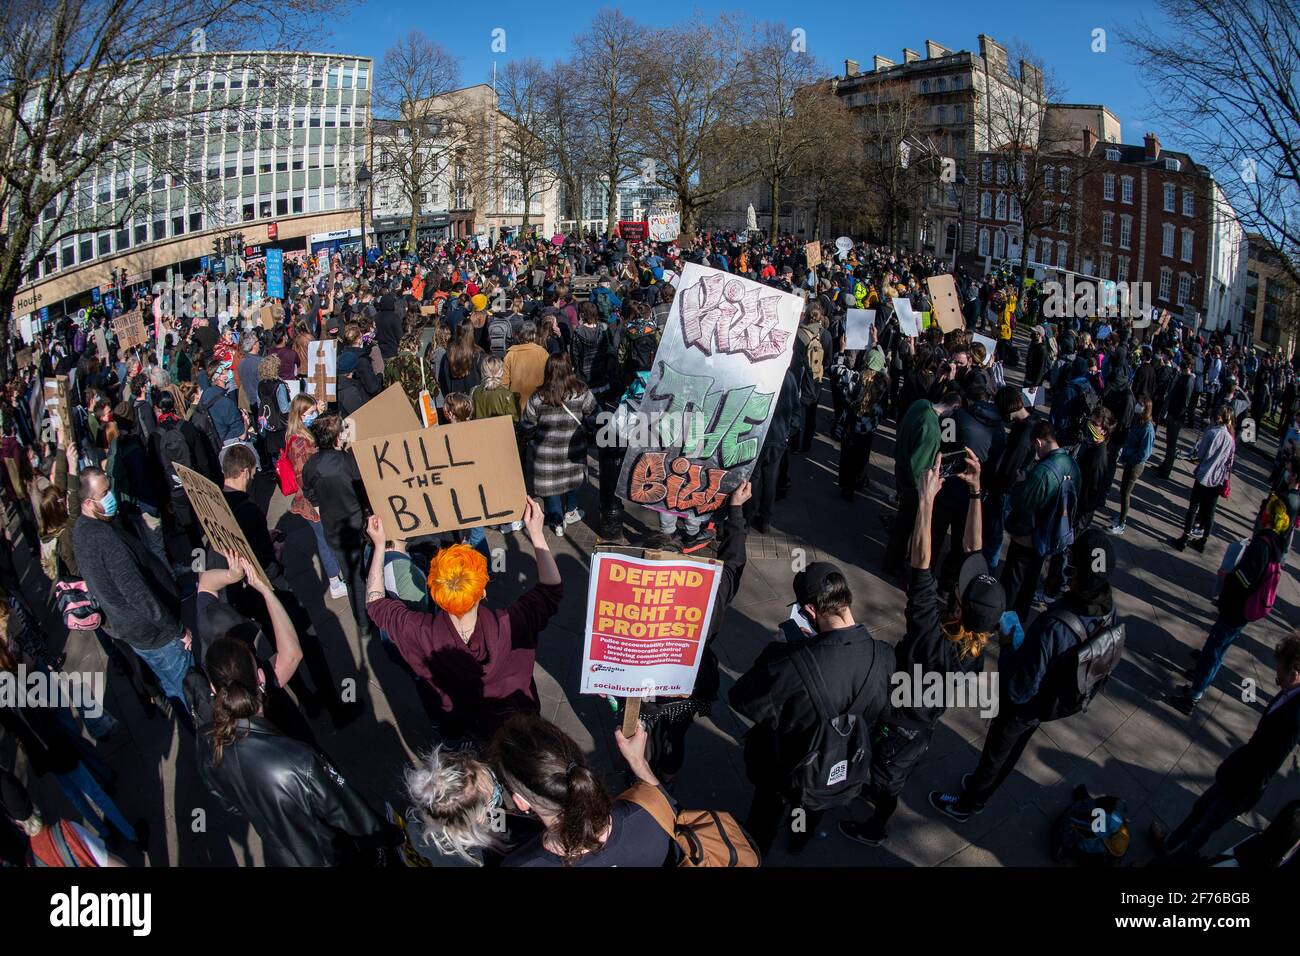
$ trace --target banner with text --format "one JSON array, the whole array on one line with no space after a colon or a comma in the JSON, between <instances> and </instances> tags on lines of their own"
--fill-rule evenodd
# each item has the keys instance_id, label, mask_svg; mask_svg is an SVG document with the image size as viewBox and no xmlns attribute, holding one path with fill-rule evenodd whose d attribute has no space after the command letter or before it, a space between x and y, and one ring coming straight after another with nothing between
<instances>
[{"instance_id":1,"label":"banner with text","mask_svg":"<svg viewBox=\"0 0 1300 956\"><path fill-rule=\"evenodd\" d=\"M661 560L599 551L593 555L589 583L588 606L580 692L621 697L679 696L692 693L721 575L722 565L677 557Z\"/></svg>"}]
</instances>

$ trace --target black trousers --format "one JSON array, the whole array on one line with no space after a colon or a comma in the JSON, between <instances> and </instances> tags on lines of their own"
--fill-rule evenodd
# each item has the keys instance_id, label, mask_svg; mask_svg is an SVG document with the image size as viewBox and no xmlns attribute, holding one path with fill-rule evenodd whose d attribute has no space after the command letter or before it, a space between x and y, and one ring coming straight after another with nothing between
<instances>
[{"instance_id":1,"label":"black trousers","mask_svg":"<svg viewBox=\"0 0 1300 956\"><path fill-rule=\"evenodd\" d=\"M742 508L747 523L751 526L757 525L761 527L770 522L780 481L780 474L783 463L787 461L788 447L785 443L766 442L751 474L752 496Z\"/></svg>"},{"instance_id":2,"label":"black trousers","mask_svg":"<svg viewBox=\"0 0 1300 956\"><path fill-rule=\"evenodd\" d=\"M1008 608L1016 611L1022 622L1027 621L1032 602L1042 571L1044 560L1033 546L1019 543L1013 539L1010 543L1002 563L1001 581L1006 597Z\"/></svg>"},{"instance_id":3,"label":"black trousers","mask_svg":"<svg viewBox=\"0 0 1300 956\"><path fill-rule=\"evenodd\" d=\"M1226 824L1253 807L1258 801L1263 792L1252 795L1228 791L1216 781L1197 800L1188 816L1167 838L1164 850L1166 863L1195 863L1200 855L1200 851L1212 836Z\"/></svg>"},{"instance_id":4,"label":"black trousers","mask_svg":"<svg viewBox=\"0 0 1300 956\"><path fill-rule=\"evenodd\" d=\"M617 485L627 451L626 447L612 446L610 447L600 447L598 451L598 467L599 473L598 481L600 514L603 516L615 515L621 509L617 493Z\"/></svg>"},{"instance_id":5,"label":"black trousers","mask_svg":"<svg viewBox=\"0 0 1300 956\"><path fill-rule=\"evenodd\" d=\"M1196 481L1191 490L1190 499L1184 522L1183 536L1187 537L1191 532L1194 520L1202 529L1207 542L1211 535L1218 503L1222 496L1223 485L1208 487Z\"/></svg>"},{"instance_id":6,"label":"black trousers","mask_svg":"<svg viewBox=\"0 0 1300 956\"><path fill-rule=\"evenodd\" d=\"M841 453L838 480L841 491L854 491L859 480L866 474L869 482L869 467L871 450L874 441L875 431L862 434L848 433L841 443Z\"/></svg>"},{"instance_id":7,"label":"black trousers","mask_svg":"<svg viewBox=\"0 0 1300 956\"><path fill-rule=\"evenodd\" d=\"M895 479L899 502L897 514L887 542L884 560L884 572L896 576L903 574L908 549L919 506L919 498L916 490L907 478L895 468Z\"/></svg>"},{"instance_id":8,"label":"black trousers","mask_svg":"<svg viewBox=\"0 0 1300 956\"><path fill-rule=\"evenodd\" d=\"M873 815L867 820L867 827L871 835L883 839L890 819L897 808L898 797L915 767L927 751L935 728L911 728L885 722L880 725L873 742L870 788L867 795L873 804Z\"/></svg>"},{"instance_id":9,"label":"black trousers","mask_svg":"<svg viewBox=\"0 0 1300 956\"><path fill-rule=\"evenodd\" d=\"M955 588L964 555L962 547L970 498L964 492L957 506L947 500L936 500L932 520L932 567L938 567L938 588L941 595L949 593ZM950 545L945 555L943 547L945 537L950 538Z\"/></svg>"},{"instance_id":10,"label":"black trousers","mask_svg":"<svg viewBox=\"0 0 1300 956\"><path fill-rule=\"evenodd\" d=\"M784 830L789 834L788 847L792 853L797 853L805 847L816 831L824 815L823 810L806 810L800 819L801 830L794 829L798 804L777 790L759 787L755 791L752 804L745 825L746 829L764 855L769 854L778 833Z\"/></svg>"},{"instance_id":11,"label":"black trousers","mask_svg":"<svg viewBox=\"0 0 1300 956\"><path fill-rule=\"evenodd\" d=\"M993 720L986 737L979 762L962 793L961 802L968 807L981 808L1015 768L1027 744L1039 725L1039 721L1007 707L1001 710Z\"/></svg>"},{"instance_id":12,"label":"black trousers","mask_svg":"<svg viewBox=\"0 0 1300 956\"><path fill-rule=\"evenodd\" d=\"M1164 460L1158 472L1159 476L1167 478L1171 473L1174 466L1178 447L1178 439L1183 426L1182 416L1166 421L1165 434L1165 453Z\"/></svg>"},{"instance_id":13,"label":"black trousers","mask_svg":"<svg viewBox=\"0 0 1300 956\"><path fill-rule=\"evenodd\" d=\"M376 632L369 619L366 609L366 585L367 571L364 559L364 549L360 546L346 547L327 541L334 552L340 567L342 577L348 588L348 595L359 635L364 638Z\"/></svg>"},{"instance_id":14,"label":"black trousers","mask_svg":"<svg viewBox=\"0 0 1300 956\"><path fill-rule=\"evenodd\" d=\"M820 386L818 386L818 399L811 404L805 404L802 424L798 434L798 440L797 450L802 453L810 451L816 431L817 417L820 393Z\"/></svg>"}]
</instances>

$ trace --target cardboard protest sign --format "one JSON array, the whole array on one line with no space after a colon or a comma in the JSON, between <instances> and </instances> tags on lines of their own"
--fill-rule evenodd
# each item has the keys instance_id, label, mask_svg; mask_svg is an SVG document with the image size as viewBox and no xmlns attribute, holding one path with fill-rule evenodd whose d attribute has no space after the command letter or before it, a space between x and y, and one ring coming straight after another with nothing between
<instances>
[{"instance_id":1,"label":"cardboard protest sign","mask_svg":"<svg viewBox=\"0 0 1300 956\"><path fill-rule=\"evenodd\" d=\"M218 553L233 552L249 561L262 580L267 581L265 572L253 553L243 533L235 519L219 487L197 472L174 462L173 467L196 515L199 519L211 548Z\"/></svg>"},{"instance_id":2,"label":"cardboard protest sign","mask_svg":"<svg viewBox=\"0 0 1300 956\"><path fill-rule=\"evenodd\" d=\"M805 244L805 253L807 268L814 269L822 262L822 257L820 245L820 241L812 241Z\"/></svg>"},{"instance_id":3,"label":"cardboard protest sign","mask_svg":"<svg viewBox=\"0 0 1300 956\"><path fill-rule=\"evenodd\" d=\"M696 263L686 263L637 413L654 426L632 434L617 488L623 499L657 509L694 516L705 516L719 509L733 490L750 475L763 443L790 360L803 302L796 296Z\"/></svg>"},{"instance_id":4,"label":"cardboard protest sign","mask_svg":"<svg viewBox=\"0 0 1300 956\"><path fill-rule=\"evenodd\" d=\"M895 298L891 300L899 323L900 329L905 336L914 337L920 335L919 321L912 308L910 300L906 298Z\"/></svg>"},{"instance_id":5,"label":"cardboard protest sign","mask_svg":"<svg viewBox=\"0 0 1300 956\"><path fill-rule=\"evenodd\" d=\"M112 327L120 348L126 349L147 344L147 336L140 310L136 309L129 312L122 313L113 318Z\"/></svg>"},{"instance_id":6,"label":"cardboard protest sign","mask_svg":"<svg viewBox=\"0 0 1300 956\"><path fill-rule=\"evenodd\" d=\"M272 330L283 317L283 309L272 303L268 303L262 306L258 311L258 317L261 327L265 330Z\"/></svg>"},{"instance_id":7,"label":"cardboard protest sign","mask_svg":"<svg viewBox=\"0 0 1300 956\"><path fill-rule=\"evenodd\" d=\"M991 338L977 333L972 335L972 343L979 343L984 346L988 356L993 356L996 348L996 342Z\"/></svg>"},{"instance_id":8,"label":"cardboard protest sign","mask_svg":"<svg viewBox=\"0 0 1300 956\"><path fill-rule=\"evenodd\" d=\"M107 361L110 355L106 332L103 328L95 328L93 335L95 343L97 356L102 360Z\"/></svg>"},{"instance_id":9,"label":"cardboard protest sign","mask_svg":"<svg viewBox=\"0 0 1300 956\"><path fill-rule=\"evenodd\" d=\"M306 391L319 401L326 402L336 400L337 341L331 340L315 340L307 342L307 361L305 377L307 381Z\"/></svg>"},{"instance_id":10,"label":"cardboard protest sign","mask_svg":"<svg viewBox=\"0 0 1300 956\"><path fill-rule=\"evenodd\" d=\"M954 277L950 274L927 277L926 282L933 304L934 319L944 333L964 328L964 322L956 289Z\"/></svg>"},{"instance_id":11,"label":"cardboard protest sign","mask_svg":"<svg viewBox=\"0 0 1300 956\"><path fill-rule=\"evenodd\" d=\"M423 316L435 315L438 310L436 305L422 305L420 308L420 314Z\"/></svg>"},{"instance_id":12,"label":"cardboard protest sign","mask_svg":"<svg viewBox=\"0 0 1300 956\"><path fill-rule=\"evenodd\" d=\"M423 426L400 384L395 383L367 402L349 417L353 424L353 440L373 438L404 432L420 430Z\"/></svg>"},{"instance_id":13,"label":"cardboard protest sign","mask_svg":"<svg viewBox=\"0 0 1300 956\"><path fill-rule=\"evenodd\" d=\"M679 696L692 693L722 572L722 565L654 551L641 558L612 552L598 552L592 555L580 692L622 697Z\"/></svg>"},{"instance_id":14,"label":"cardboard protest sign","mask_svg":"<svg viewBox=\"0 0 1300 956\"><path fill-rule=\"evenodd\" d=\"M487 525L496 525L521 519L526 495L512 420L507 415L355 441L352 449L374 511L381 517L389 538L408 539L430 534Z\"/></svg>"},{"instance_id":15,"label":"cardboard protest sign","mask_svg":"<svg viewBox=\"0 0 1300 956\"><path fill-rule=\"evenodd\" d=\"M18 369L22 370L34 365L35 361L31 347L19 350L16 357Z\"/></svg>"},{"instance_id":16,"label":"cardboard protest sign","mask_svg":"<svg viewBox=\"0 0 1300 956\"><path fill-rule=\"evenodd\" d=\"M59 390L57 381L53 378L45 378L42 383L42 404L46 411L47 420L56 428L62 427L64 420L60 412L59 403Z\"/></svg>"},{"instance_id":17,"label":"cardboard protest sign","mask_svg":"<svg viewBox=\"0 0 1300 956\"><path fill-rule=\"evenodd\" d=\"M846 319L846 350L863 350L871 347L872 334L875 321L875 310L853 309L848 309Z\"/></svg>"}]
</instances>

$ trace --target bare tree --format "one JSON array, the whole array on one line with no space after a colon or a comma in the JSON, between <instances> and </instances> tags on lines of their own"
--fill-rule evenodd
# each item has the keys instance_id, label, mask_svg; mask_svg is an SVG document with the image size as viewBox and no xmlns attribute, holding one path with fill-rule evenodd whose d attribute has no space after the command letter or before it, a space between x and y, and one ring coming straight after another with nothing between
<instances>
[{"instance_id":1,"label":"bare tree","mask_svg":"<svg viewBox=\"0 0 1300 956\"><path fill-rule=\"evenodd\" d=\"M824 227L832 222L847 226L852 232L857 230L868 199L862 172L865 152L855 119L841 99L838 109L827 109L818 130L818 140L795 165L788 183L789 192L793 202L811 209L813 217L809 239L820 238Z\"/></svg>"},{"instance_id":2,"label":"bare tree","mask_svg":"<svg viewBox=\"0 0 1300 956\"><path fill-rule=\"evenodd\" d=\"M458 60L418 30L412 30L386 51L376 76L375 97L376 118L375 127L381 175L392 178L409 205L408 247L415 248L425 192L434 190L469 123L461 102L451 95L459 86Z\"/></svg>"},{"instance_id":3,"label":"bare tree","mask_svg":"<svg viewBox=\"0 0 1300 956\"><path fill-rule=\"evenodd\" d=\"M571 92L579 85L579 71L573 63L560 60L544 72L540 79L541 119L540 128L547 155L563 189L566 206L560 211L562 219L582 220L585 189L595 170L595 160L591 146L593 138L588 116Z\"/></svg>"},{"instance_id":4,"label":"bare tree","mask_svg":"<svg viewBox=\"0 0 1300 956\"><path fill-rule=\"evenodd\" d=\"M706 28L693 24L654 31L641 49L638 70L643 77L643 91L637 102L635 130L641 143L640 154L653 163L654 181L674 191L684 233L692 236L701 210L717 197L752 180L758 174L738 107L743 93L741 63L730 46L717 41L719 37L740 35L739 23L733 17L723 16Z\"/></svg>"},{"instance_id":5,"label":"bare tree","mask_svg":"<svg viewBox=\"0 0 1300 956\"><path fill-rule=\"evenodd\" d=\"M587 33L575 38L575 72L578 85L569 91L587 118L595 170L603 178L607 192L606 215L606 235L612 237L617 227L618 213L617 193L619 186L633 171L637 157L635 137L636 105L644 90L644 78L636 68L637 52L647 41L644 28L617 10L604 9L597 13Z\"/></svg>"},{"instance_id":6,"label":"bare tree","mask_svg":"<svg viewBox=\"0 0 1300 956\"><path fill-rule=\"evenodd\" d=\"M804 157L819 141L819 127L828 115L843 108L828 83L819 81L823 72L809 53L794 49L790 31L782 24L767 23L759 27L755 40L747 44L743 56L748 144L758 165L758 173L769 188L772 213L768 237L775 243L779 229L782 187Z\"/></svg>"},{"instance_id":7,"label":"bare tree","mask_svg":"<svg viewBox=\"0 0 1300 956\"><path fill-rule=\"evenodd\" d=\"M498 76L497 86L500 110L508 122L501 123L498 141L494 152L497 175L506 185L519 187L524 203L521 232L526 233L530 222L531 208L534 200L544 195L557 181L557 173L547 149L546 126L550 117L547 108L547 72L540 62L533 58L509 62Z\"/></svg>"},{"instance_id":8,"label":"bare tree","mask_svg":"<svg viewBox=\"0 0 1300 956\"><path fill-rule=\"evenodd\" d=\"M891 247L898 244L900 222L924 195L926 188L938 179L922 152L925 105L904 79L877 83L863 93L863 101L853 109L859 125L862 147L861 178L866 187L868 208L877 231Z\"/></svg>"},{"instance_id":9,"label":"bare tree","mask_svg":"<svg viewBox=\"0 0 1300 956\"><path fill-rule=\"evenodd\" d=\"M6 134L0 142L0 367L7 370L11 346L11 318L21 282L62 240L76 234L121 228L135 217L151 215L169 186L189 186L190 202L217 209L224 193L205 182L201 169L207 157L183 147L180 133L186 124L221 124L226 131L245 129L243 91L208 91L198 96L197 81L213 64L201 53L245 48L293 50L320 10L318 0L192 0L182 3L142 0L8 0L0 17L0 122ZM272 77L284 71L279 58L233 53L229 62L250 74Z\"/></svg>"},{"instance_id":10,"label":"bare tree","mask_svg":"<svg viewBox=\"0 0 1300 956\"><path fill-rule=\"evenodd\" d=\"M1124 37L1155 95L1155 109L1175 128L1186 151L1211 168L1246 230L1263 234L1282 252L1282 264L1294 282L1300 283L1300 88L1300 20L1294 0L1160 0L1167 26L1141 22Z\"/></svg>"}]
</instances>

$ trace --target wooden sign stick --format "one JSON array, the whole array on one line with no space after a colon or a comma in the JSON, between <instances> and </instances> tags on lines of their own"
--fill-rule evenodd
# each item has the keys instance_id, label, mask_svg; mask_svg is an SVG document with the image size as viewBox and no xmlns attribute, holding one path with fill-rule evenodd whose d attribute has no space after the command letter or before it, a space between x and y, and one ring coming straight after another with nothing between
<instances>
[{"instance_id":1,"label":"wooden sign stick","mask_svg":"<svg viewBox=\"0 0 1300 956\"><path fill-rule=\"evenodd\" d=\"M642 698L637 696L624 698L624 708L621 732L625 739L630 739L634 737L638 726L642 702Z\"/></svg>"}]
</instances>

